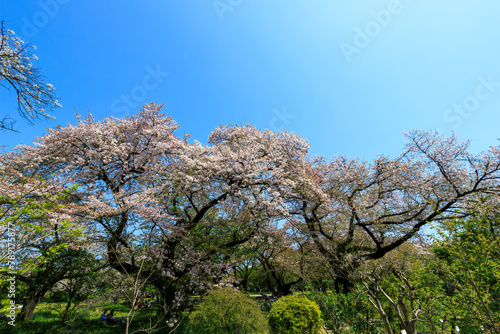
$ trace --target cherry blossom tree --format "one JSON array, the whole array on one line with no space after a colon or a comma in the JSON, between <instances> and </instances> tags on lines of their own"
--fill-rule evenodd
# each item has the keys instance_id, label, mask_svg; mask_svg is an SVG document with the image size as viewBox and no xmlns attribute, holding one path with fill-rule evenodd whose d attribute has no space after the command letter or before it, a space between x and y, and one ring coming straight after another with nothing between
<instances>
[{"instance_id":1,"label":"cherry blossom tree","mask_svg":"<svg viewBox=\"0 0 500 334\"><path fill-rule=\"evenodd\" d=\"M500 160L499 147L492 147L488 152L475 155L468 152L469 142L461 143L454 136L446 138L436 133L414 131L407 134L408 141L403 153L398 158L379 157L372 162L340 156L328 161L322 157L312 161L309 170L310 183L298 189L292 208L295 217L291 221L298 230L310 236L319 250L328 261L332 271L336 274L337 289L348 290L352 283L351 273L358 267L361 261L379 259L419 234L423 227L442 220L463 218L469 215L471 206L478 211L484 203L477 202L477 194L485 194L489 199L489 206L498 203L499 195Z\"/></svg>"},{"instance_id":2,"label":"cherry blossom tree","mask_svg":"<svg viewBox=\"0 0 500 334\"><path fill-rule=\"evenodd\" d=\"M80 185L81 201L91 208L86 218L89 228L93 229L106 246L109 265L128 276L139 272L160 290L165 311L182 304L184 294L193 290L206 290L226 272L225 252L254 238L273 217L288 215L284 200L285 194L296 187L295 175L303 168L308 147L305 141L296 135L284 133L276 134L268 130L261 131L249 125L219 127L212 132L207 145L196 142L192 145L174 135L178 127L172 119L161 114L161 106L153 103L145 106L137 116L118 119L111 117L98 122L90 116L74 125L49 130L48 134L35 140L35 147L25 146L21 148L28 164L47 172L47 177L52 177L49 172L56 171L56 177L69 184L76 183Z\"/></svg>"},{"instance_id":3,"label":"cherry blossom tree","mask_svg":"<svg viewBox=\"0 0 500 334\"><path fill-rule=\"evenodd\" d=\"M36 170L28 168L21 162L22 158L17 153L5 153L0 156L0 216L1 236L4 241L0 247L0 261L3 265L2 274L24 283L25 289L22 295L18 294L16 300L24 304L19 320L29 320L38 301L48 291L60 280L66 278L68 271L64 261L73 256L67 252L69 248L78 249L81 245L83 229L79 223L76 213L83 207L71 201L75 189L66 187L53 179L49 181L38 175Z\"/></svg>"},{"instance_id":4,"label":"cherry blossom tree","mask_svg":"<svg viewBox=\"0 0 500 334\"><path fill-rule=\"evenodd\" d=\"M307 158L308 146L305 140L291 133L275 133L248 125L219 126L210 134L207 145L176 136L179 126L161 112L162 105L151 103L144 106L138 114L121 119L109 117L97 122L90 114L87 118L78 117L78 124L57 127L35 141L34 146L23 146L18 149L24 168L35 171L45 180L64 186L78 185L73 200L86 209L77 218L85 224L86 238L103 249L110 267L145 284L153 284L159 292L165 314L184 304L186 295L193 292L203 292L227 275L235 248L260 244L272 229L272 222L287 220L295 239L279 241L303 252L283 251L276 247L278 256L269 258L279 264L288 257L297 263L302 272L293 272L297 280L303 273L303 265L312 269L320 253L336 281L336 287L348 290L353 281L352 273L363 261L379 259L419 235L423 227L443 219L463 218L475 207L498 205L499 186L500 150L497 146L484 154L473 155L468 152L468 143L459 143L455 137L445 138L437 134L416 131L409 134L405 152L394 159L380 157L371 162L339 156L331 160ZM276 245L259 248L265 259Z\"/></svg>"},{"instance_id":5,"label":"cherry blossom tree","mask_svg":"<svg viewBox=\"0 0 500 334\"><path fill-rule=\"evenodd\" d=\"M26 45L12 30L5 28L5 21L1 20L0 25L0 85L9 90L13 90L17 98L18 110L21 116L30 123L37 119L41 119L54 118L49 114L54 109L61 106L55 96L55 90L52 85L44 82L44 76L39 68L33 66L33 61L38 59L36 55L32 53L32 49L36 49L36 47L31 45ZM15 121L8 116L4 116L0 123L0 129L14 130L13 125Z\"/></svg>"}]
</instances>

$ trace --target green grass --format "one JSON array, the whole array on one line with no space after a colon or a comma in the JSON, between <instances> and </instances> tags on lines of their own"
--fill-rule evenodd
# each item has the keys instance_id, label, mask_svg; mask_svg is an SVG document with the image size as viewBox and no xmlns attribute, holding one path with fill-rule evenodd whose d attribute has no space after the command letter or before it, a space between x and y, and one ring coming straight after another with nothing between
<instances>
[{"instance_id":1,"label":"green grass","mask_svg":"<svg viewBox=\"0 0 500 334\"><path fill-rule=\"evenodd\" d=\"M126 302L115 304L106 301L102 302L97 302L85 302L78 306L72 314L66 324L61 323L61 315L66 306L65 302L57 303L50 303L46 302L38 304L35 310L33 319L29 322L21 322L16 320L15 327L10 326L7 321L0 321L0 333L27 334L79 334L88 333L111 334L125 333L125 324L120 323L114 324L110 324L99 321L100 313L101 315L104 308L108 310L115 309L115 319L121 318L125 319L130 309L130 304ZM158 307L153 303L151 308L144 308L136 312L132 321L130 333L149 326L149 322L150 318L155 319L155 315ZM187 315L181 322L181 324L173 334L189 334ZM166 327L165 320L162 324L162 329L151 332L153 333L169 333L172 328ZM7 314L7 308L9 300L2 300L0 305L4 305L0 312ZM201 296L192 296L190 302L199 303ZM266 316L270 308L261 308L261 309ZM22 309L17 309L17 316ZM258 301L259 305L262 301Z\"/></svg>"},{"instance_id":2,"label":"green grass","mask_svg":"<svg viewBox=\"0 0 500 334\"><path fill-rule=\"evenodd\" d=\"M36 334L40 333L59 334L102 333L106 334L125 333L125 323L109 324L98 321L103 309L115 309L115 318L125 318L130 309L129 304L125 302L120 304L104 303L93 306L84 305L78 306L67 323L63 324L60 320L60 315L66 305L65 303L42 303L38 304L35 310L33 319L29 322L24 322L16 321L14 328L5 321L0 321L0 333L27 334ZM153 305L151 308L145 308L140 310L135 313L131 326L131 332L145 327L149 327L149 318L155 318L156 309ZM169 333L164 329L157 331L159 333ZM5 306L0 312L6 312ZM175 333L183 333L179 331Z\"/></svg>"}]
</instances>

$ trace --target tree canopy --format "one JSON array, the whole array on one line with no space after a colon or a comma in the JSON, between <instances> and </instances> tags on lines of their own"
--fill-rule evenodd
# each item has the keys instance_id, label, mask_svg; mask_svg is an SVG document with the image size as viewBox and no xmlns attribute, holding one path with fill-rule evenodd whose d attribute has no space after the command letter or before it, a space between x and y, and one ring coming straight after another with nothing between
<instances>
[{"instance_id":1,"label":"tree canopy","mask_svg":"<svg viewBox=\"0 0 500 334\"><path fill-rule=\"evenodd\" d=\"M177 135L179 125L161 112L163 104L145 104L138 114L120 119L112 117L97 121L90 115L85 118L78 116L78 124L57 127L35 140L33 146L22 145L12 152L2 154L0 163L1 221L4 226L15 221L20 239L16 253L40 256L38 262L20 257L21 262L32 266L19 267L18 277L26 282L35 282L28 289L28 300L34 308L39 299L59 281L76 278L87 270L82 261L69 263L66 259L85 254L86 259L93 258L98 268L106 268L135 282L130 299L136 306L138 286L151 285L158 291L162 316L168 316L188 306L188 297L194 293L203 294L217 284L232 277L239 279L245 290L255 275L275 293L290 294L294 286L319 285L326 288L331 283L336 292L349 295L363 279L361 274L367 265L397 252L420 236L424 226L464 220L491 212L499 212L500 147L496 146L484 153L470 154L469 143L461 143L454 136L446 138L435 132L414 131L407 134L407 142L402 154L395 158L379 157L372 162L340 156L330 159L308 156L308 141L292 133L261 130L247 124L219 126L210 135L206 145ZM381 286L374 277L364 281L366 287L376 286L367 299L384 317L388 316L376 293L383 294L390 300L391 289ZM400 270L397 275L408 288L414 286L406 274ZM414 328L415 320L408 320L405 328ZM390 321L385 318L386 328L390 328ZM452 245L462 245L455 238ZM7 250L3 249L2 258L6 258ZM59 276L47 274L57 271Z\"/></svg>"}]
</instances>

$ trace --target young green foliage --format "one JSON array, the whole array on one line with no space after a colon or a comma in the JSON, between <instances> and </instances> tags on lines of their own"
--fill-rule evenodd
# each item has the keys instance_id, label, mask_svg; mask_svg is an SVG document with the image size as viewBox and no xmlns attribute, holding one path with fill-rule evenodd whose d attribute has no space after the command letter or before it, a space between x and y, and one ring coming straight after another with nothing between
<instances>
[{"instance_id":1,"label":"young green foliage","mask_svg":"<svg viewBox=\"0 0 500 334\"><path fill-rule=\"evenodd\" d=\"M199 333L214 334L225 334L229 333L238 334L264 334L269 332L266 320L256 303L249 296L231 288L223 288L210 291L206 298L196 309L190 316L190 326L195 334Z\"/></svg>"},{"instance_id":2,"label":"young green foliage","mask_svg":"<svg viewBox=\"0 0 500 334\"><path fill-rule=\"evenodd\" d=\"M498 218L492 219L451 220L442 223L437 230L438 234L441 239L440 245L433 250L440 259L438 269L441 273L443 287L448 296L448 301L453 312L452 316L476 329L481 326L492 333L500 333L500 244Z\"/></svg>"},{"instance_id":3,"label":"young green foliage","mask_svg":"<svg viewBox=\"0 0 500 334\"><path fill-rule=\"evenodd\" d=\"M292 295L282 297L274 303L269 315L269 324L273 334L293 334L297 333L310 334L314 334L319 333L322 323L321 312L319 306L315 303L311 301L304 296Z\"/></svg>"}]
</instances>

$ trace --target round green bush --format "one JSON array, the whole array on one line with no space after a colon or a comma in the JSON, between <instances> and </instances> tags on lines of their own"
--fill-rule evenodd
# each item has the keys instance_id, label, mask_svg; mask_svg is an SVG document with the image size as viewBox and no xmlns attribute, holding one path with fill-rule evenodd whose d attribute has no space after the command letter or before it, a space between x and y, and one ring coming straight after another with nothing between
<instances>
[{"instance_id":1,"label":"round green bush","mask_svg":"<svg viewBox=\"0 0 500 334\"><path fill-rule=\"evenodd\" d=\"M249 296L231 288L223 288L210 291L205 299L189 316L189 326L194 334L229 334L265 334L269 333L267 322L255 301Z\"/></svg>"},{"instance_id":2,"label":"round green bush","mask_svg":"<svg viewBox=\"0 0 500 334\"><path fill-rule=\"evenodd\" d=\"M282 297L275 302L272 307L268 317L269 325L271 328L273 334L316 334L320 331L322 323L321 312L319 306L315 303L311 301L304 296L292 295Z\"/></svg>"}]
</instances>

